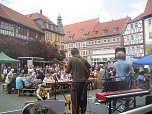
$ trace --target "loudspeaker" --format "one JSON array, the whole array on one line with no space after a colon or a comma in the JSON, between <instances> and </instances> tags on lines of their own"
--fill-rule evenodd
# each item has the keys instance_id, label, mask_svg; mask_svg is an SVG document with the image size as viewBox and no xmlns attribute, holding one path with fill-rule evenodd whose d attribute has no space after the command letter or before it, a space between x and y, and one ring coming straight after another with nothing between
<instances>
[{"instance_id":1,"label":"loudspeaker","mask_svg":"<svg viewBox=\"0 0 152 114\"><path fill-rule=\"evenodd\" d=\"M116 48L115 51L115 61L117 59L116 54L119 50L120 51L124 52L125 56L124 55L124 60L126 60L126 52L125 48Z\"/></svg>"},{"instance_id":2,"label":"loudspeaker","mask_svg":"<svg viewBox=\"0 0 152 114\"><path fill-rule=\"evenodd\" d=\"M145 104L147 104L145 105L152 104L152 96L146 96L145 99Z\"/></svg>"}]
</instances>

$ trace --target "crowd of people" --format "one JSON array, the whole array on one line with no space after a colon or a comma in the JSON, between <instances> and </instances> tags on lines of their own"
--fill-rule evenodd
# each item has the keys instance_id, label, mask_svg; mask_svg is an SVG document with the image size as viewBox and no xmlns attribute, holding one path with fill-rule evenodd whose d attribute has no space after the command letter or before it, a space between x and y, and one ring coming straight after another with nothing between
<instances>
[{"instance_id":1,"label":"crowd of people","mask_svg":"<svg viewBox=\"0 0 152 114\"><path fill-rule=\"evenodd\" d=\"M29 69L26 65L22 68L14 69L4 67L3 72L3 82L7 83L8 85L8 92L10 95L12 87L13 88L34 88L38 86L38 84L44 83L50 81L54 81L54 77L52 75L55 73L59 74L57 76L57 78L58 80L71 79L71 74L69 74L65 73L65 67L61 66L63 65L54 64L51 66L47 66L44 68L39 68L41 67L35 68L33 67L35 66L30 66ZM129 83L129 88L137 87L142 88L150 88L151 82L151 76L152 72L150 68L144 68L143 66L139 66L129 65L130 71L126 72L129 74L124 74L128 76L127 78ZM103 79L114 80L118 80L116 77L116 71L115 71L113 66L114 62L110 62L112 63L108 63L96 65L92 65L90 71L90 77L92 77L97 78L96 83L96 88L100 89L103 88L103 84L106 80ZM21 85L20 82L16 81L16 77L18 79L20 76L21 78L23 83ZM104 89L103 91L105 91Z\"/></svg>"},{"instance_id":2,"label":"crowd of people","mask_svg":"<svg viewBox=\"0 0 152 114\"><path fill-rule=\"evenodd\" d=\"M136 65L126 63L124 59L124 53L120 51L121 52L117 52L117 54L118 60L110 63L109 62L104 64L93 65L91 66L86 60L79 56L79 52L77 48L75 48L71 50L72 57L71 57L68 61L66 65L60 64L53 64L49 66L47 64L45 68L43 68L37 67L24 65L24 67L22 68L13 69L4 67L3 72L3 82L7 83L7 89L9 94L11 94L12 87L13 88L17 89L28 88L37 88L37 92L36 90L38 100L45 100L46 96L43 88L44 88L46 82L53 81L56 79L59 80L73 80L71 84L71 93L73 105L74 109L73 108L74 114L78 114L78 107L81 107L81 111L83 114L86 110L87 101L86 100L87 96L86 85L87 79L90 77L97 78L97 79L95 84L97 89L102 89L103 93L104 91L108 91L109 88L105 88L108 86L105 86L106 82L113 82L126 81L129 89L136 87L150 89L151 83L151 76L152 72L150 68L151 67L145 68L142 66L134 66ZM32 91L30 94L32 95ZM83 88L85 89L80 89ZM83 99L82 101L80 100Z\"/></svg>"}]
</instances>

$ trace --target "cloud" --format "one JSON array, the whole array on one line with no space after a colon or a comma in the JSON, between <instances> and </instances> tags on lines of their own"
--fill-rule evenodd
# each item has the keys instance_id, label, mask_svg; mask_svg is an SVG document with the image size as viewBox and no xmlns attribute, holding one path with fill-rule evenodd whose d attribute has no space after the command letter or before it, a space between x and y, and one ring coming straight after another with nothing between
<instances>
[{"instance_id":1,"label":"cloud","mask_svg":"<svg viewBox=\"0 0 152 114\"><path fill-rule=\"evenodd\" d=\"M130 1L126 0L44 0L0 0L0 2L14 10L25 15L33 13L38 12L41 10L42 10L44 16L48 17L49 19L55 23L57 23L57 16L60 14L62 18L63 24L64 25L70 24L83 21L88 20L99 17L101 22L109 21L113 19L117 19L126 17L127 15L133 17L134 17L140 14L144 11L145 5L147 0L134 0Z\"/></svg>"},{"instance_id":2,"label":"cloud","mask_svg":"<svg viewBox=\"0 0 152 114\"><path fill-rule=\"evenodd\" d=\"M63 24L73 23L74 22L78 22L82 20L87 20L90 18L95 18L97 17L99 8L102 6L102 0L45 0L45 3L44 0L10 0L7 3L1 0L3 3L12 9L13 9L16 11L25 15L32 13L39 12L42 8L43 15L47 16L47 17L55 23L58 15L60 13L61 17L62 15Z\"/></svg>"},{"instance_id":3,"label":"cloud","mask_svg":"<svg viewBox=\"0 0 152 114\"><path fill-rule=\"evenodd\" d=\"M141 14L142 13L143 13L146 6L147 0L133 0L135 1L131 4L130 5L131 8L133 8L133 10L130 14L131 17L134 18Z\"/></svg>"}]
</instances>

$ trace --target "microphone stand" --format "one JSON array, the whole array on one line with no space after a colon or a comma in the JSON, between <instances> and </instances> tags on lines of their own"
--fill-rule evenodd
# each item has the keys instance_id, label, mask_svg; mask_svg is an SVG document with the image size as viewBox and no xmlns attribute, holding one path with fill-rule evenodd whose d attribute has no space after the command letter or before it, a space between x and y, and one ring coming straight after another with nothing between
<instances>
[{"instance_id":1,"label":"microphone stand","mask_svg":"<svg viewBox=\"0 0 152 114\"><path fill-rule=\"evenodd\" d=\"M55 73L52 75L55 81L55 85L54 83L55 88L55 92L54 97L55 95L55 100L57 100L56 96L57 90L56 92L58 80L57 77L57 73ZM61 90L61 92L63 95L66 102L67 103L68 103L66 98L63 92Z\"/></svg>"},{"instance_id":2,"label":"microphone stand","mask_svg":"<svg viewBox=\"0 0 152 114\"><path fill-rule=\"evenodd\" d=\"M55 86L54 84L55 88L55 95L54 93L55 97L55 100L57 100L56 95L57 90L56 92L58 80L56 76L57 76L56 72L54 75L53 73L53 77L55 81Z\"/></svg>"}]
</instances>

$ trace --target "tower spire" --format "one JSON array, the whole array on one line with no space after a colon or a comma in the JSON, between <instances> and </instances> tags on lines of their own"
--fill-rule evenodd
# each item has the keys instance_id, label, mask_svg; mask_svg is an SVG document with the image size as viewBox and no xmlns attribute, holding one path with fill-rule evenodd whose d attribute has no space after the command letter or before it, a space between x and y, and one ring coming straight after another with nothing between
<instances>
[{"instance_id":1,"label":"tower spire","mask_svg":"<svg viewBox=\"0 0 152 114\"><path fill-rule=\"evenodd\" d=\"M60 11L59 14L57 18L58 31L62 34L64 34L63 24L62 23L62 19L60 15Z\"/></svg>"}]
</instances>

